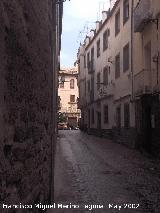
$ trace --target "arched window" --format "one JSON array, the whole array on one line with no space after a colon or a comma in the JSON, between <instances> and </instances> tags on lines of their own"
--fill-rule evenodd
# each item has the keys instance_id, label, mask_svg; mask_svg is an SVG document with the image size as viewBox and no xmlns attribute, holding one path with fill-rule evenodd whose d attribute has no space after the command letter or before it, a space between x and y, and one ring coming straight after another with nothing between
<instances>
[{"instance_id":1,"label":"arched window","mask_svg":"<svg viewBox=\"0 0 160 213\"><path fill-rule=\"evenodd\" d=\"M70 82L70 89L74 89L74 79L71 79Z\"/></svg>"}]
</instances>

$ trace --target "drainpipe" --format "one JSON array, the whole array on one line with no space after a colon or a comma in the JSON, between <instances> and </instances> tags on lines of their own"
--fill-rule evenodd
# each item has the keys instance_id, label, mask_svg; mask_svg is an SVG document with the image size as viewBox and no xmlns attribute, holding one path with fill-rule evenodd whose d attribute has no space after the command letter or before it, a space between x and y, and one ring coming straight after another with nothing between
<instances>
[{"instance_id":1,"label":"drainpipe","mask_svg":"<svg viewBox=\"0 0 160 213\"><path fill-rule=\"evenodd\" d=\"M52 3L52 11L53 11L52 15L51 20L54 26L53 27L51 30L50 34L51 50L51 54L53 54L51 58L51 67L52 65L51 74L51 90L52 88L51 105L52 108L51 113L51 123L52 128L51 133L51 153L50 166L51 172L50 170L49 185L49 203L53 203L54 201L54 170L55 152L55 146L56 146L55 142L56 137L55 136L56 132L55 131L56 120L55 116L56 106L55 99L56 101L56 84L55 86L56 81L55 76L56 78L55 72L57 71L56 66L57 66L56 62L57 46L53 47L53 45L57 43L56 32L56 19L57 21L56 14L57 7L54 0Z\"/></svg>"},{"instance_id":2,"label":"drainpipe","mask_svg":"<svg viewBox=\"0 0 160 213\"><path fill-rule=\"evenodd\" d=\"M159 72L158 74L159 70L159 59L160 55L159 50L159 16L156 21L157 35L157 86L159 83Z\"/></svg>"},{"instance_id":3,"label":"drainpipe","mask_svg":"<svg viewBox=\"0 0 160 213\"><path fill-rule=\"evenodd\" d=\"M133 102L134 98L134 80L133 65L133 32L134 34L133 25L133 12L134 4L134 0L132 0L131 5L131 72L132 86L132 92L131 99Z\"/></svg>"}]
</instances>

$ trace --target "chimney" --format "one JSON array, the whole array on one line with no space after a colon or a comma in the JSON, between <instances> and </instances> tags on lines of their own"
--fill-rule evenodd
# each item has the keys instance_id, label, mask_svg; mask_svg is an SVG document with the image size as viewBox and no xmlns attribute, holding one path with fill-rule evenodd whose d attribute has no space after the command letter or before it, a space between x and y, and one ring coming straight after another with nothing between
<instances>
[{"instance_id":1,"label":"chimney","mask_svg":"<svg viewBox=\"0 0 160 213\"><path fill-rule=\"evenodd\" d=\"M107 11L102 11L102 22L103 24L106 19L107 19L108 13Z\"/></svg>"},{"instance_id":2,"label":"chimney","mask_svg":"<svg viewBox=\"0 0 160 213\"><path fill-rule=\"evenodd\" d=\"M88 36L86 36L85 41L86 47L88 45L90 41L90 37Z\"/></svg>"},{"instance_id":3,"label":"chimney","mask_svg":"<svg viewBox=\"0 0 160 213\"><path fill-rule=\"evenodd\" d=\"M99 30L100 22L98 21L96 21L96 32Z\"/></svg>"},{"instance_id":4,"label":"chimney","mask_svg":"<svg viewBox=\"0 0 160 213\"><path fill-rule=\"evenodd\" d=\"M110 8L111 10L114 6L117 0L110 0Z\"/></svg>"},{"instance_id":5,"label":"chimney","mask_svg":"<svg viewBox=\"0 0 160 213\"><path fill-rule=\"evenodd\" d=\"M93 38L95 34L95 30L93 29L90 30L90 34L91 40Z\"/></svg>"}]
</instances>

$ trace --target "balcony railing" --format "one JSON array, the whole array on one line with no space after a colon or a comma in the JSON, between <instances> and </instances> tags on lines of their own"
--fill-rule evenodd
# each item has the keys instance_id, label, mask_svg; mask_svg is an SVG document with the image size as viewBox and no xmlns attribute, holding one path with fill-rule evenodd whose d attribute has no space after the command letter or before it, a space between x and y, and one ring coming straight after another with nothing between
<instances>
[{"instance_id":1,"label":"balcony railing","mask_svg":"<svg viewBox=\"0 0 160 213\"><path fill-rule=\"evenodd\" d=\"M151 70L147 69L144 69L138 73L134 76L134 92L135 96L140 96L145 94L149 94L152 93L152 75Z\"/></svg>"},{"instance_id":2,"label":"balcony railing","mask_svg":"<svg viewBox=\"0 0 160 213\"><path fill-rule=\"evenodd\" d=\"M98 97L102 98L103 97L108 96L112 96L114 94L115 84L112 80L111 82L106 85L103 84L101 85L99 90L98 91Z\"/></svg>"},{"instance_id":3,"label":"balcony railing","mask_svg":"<svg viewBox=\"0 0 160 213\"><path fill-rule=\"evenodd\" d=\"M111 85L110 83L107 87L107 94L109 95L113 95L114 93L115 86L113 82Z\"/></svg>"},{"instance_id":4,"label":"balcony railing","mask_svg":"<svg viewBox=\"0 0 160 213\"><path fill-rule=\"evenodd\" d=\"M142 32L144 27L152 17L151 2L151 0L140 0L140 1L134 11L134 31L137 32Z\"/></svg>"},{"instance_id":5,"label":"balcony railing","mask_svg":"<svg viewBox=\"0 0 160 213\"><path fill-rule=\"evenodd\" d=\"M74 108L72 108L62 107L60 111L63 113L80 113L80 109Z\"/></svg>"}]
</instances>

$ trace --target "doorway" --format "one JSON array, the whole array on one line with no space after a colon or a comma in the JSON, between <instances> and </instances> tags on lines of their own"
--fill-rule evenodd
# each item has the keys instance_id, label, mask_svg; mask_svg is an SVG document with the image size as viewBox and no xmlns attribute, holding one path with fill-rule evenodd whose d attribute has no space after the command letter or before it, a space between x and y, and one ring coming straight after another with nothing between
<instances>
[{"instance_id":1,"label":"doorway","mask_svg":"<svg viewBox=\"0 0 160 213\"><path fill-rule=\"evenodd\" d=\"M97 127L98 131L101 130L101 112L97 112Z\"/></svg>"}]
</instances>

